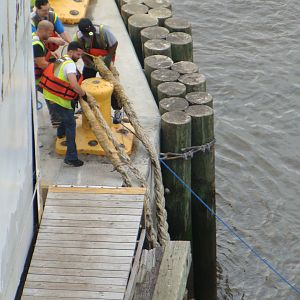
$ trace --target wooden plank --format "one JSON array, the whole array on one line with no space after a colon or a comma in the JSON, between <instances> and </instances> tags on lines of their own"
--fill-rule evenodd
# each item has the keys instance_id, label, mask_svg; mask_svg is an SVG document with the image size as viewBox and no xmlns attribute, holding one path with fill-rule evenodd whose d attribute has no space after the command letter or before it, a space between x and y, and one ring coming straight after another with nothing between
<instances>
[{"instance_id":1,"label":"wooden plank","mask_svg":"<svg viewBox=\"0 0 300 300\"><path fill-rule=\"evenodd\" d=\"M125 271L129 272L130 268L130 263L118 263L112 264L114 263L108 263L100 261L101 262L90 262L92 263L86 262L68 262L58 261L48 260L44 260L32 259L30 267L49 268L63 268L68 269L89 270L108 270L115 271L113 270Z\"/></svg>"},{"instance_id":2,"label":"wooden plank","mask_svg":"<svg viewBox=\"0 0 300 300\"><path fill-rule=\"evenodd\" d=\"M87 200L96 201L104 201L108 202L113 201L122 201L128 203L139 203L144 201L144 195L129 195L107 194L90 194L70 193L52 193L48 194L47 200L48 202L48 199L55 200L68 200L89 201Z\"/></svg>"},{"instance_id":3,"label":"wooden plank","mask_svg":"<svg viewBox=\"0 0 300 300\"><path fill-rule=\"evenodd\" d=\"M44 214L51 213L57 213L78 214L87 214L92 215L97 214L101 215L105 214L112 215L130 215L141 216L142 211L141 209L127 208L116 208L94 207L77 207L55 206L50 206L46 205L44 212Z\"/></svg>"},{"instance_id":4,"label":"wooden plank","mask_svg":"<svg viewBox=\"0 0 300 300\"><path fill-rule=\"evenodd\" d=\"M143 247L145 239L146 233L145 229L142 229L138 245L135 255L134 260L133 267L132 267L128 283L126 289L125 295L124 296L124 300L132 300L135 288L137 278L137 274L139 266L139 263Z\"/></svg>"},{"instance_id":5,"label":"wooden plank","mask_svg":"<svg viewBox=\"0 0 300 300\"><path fill-rule=\"evenodd\" d=\"M87 277L108 278L128 278L128 272L124 271L112 270L84 270L80 269L78 270L74 269L54 268L44 268L34 267L30 266L28 274L41 274L48 275L69 276Z\"/></svg>"},{"instance_id":6,"label":"wooden plank","mask_svg":"<svg viewBox=\"0 0 300 300\"><path fill-rule=\"evenodd\" d=\"M108 255L96 256L71 255L64 254L48 253L39 252L34 251L33 258L33 259L54 261L69 262L71 266L71 264L79 262L84 263L98 263L102 262L103 263L120 264L124 264L131 263L132 259L132 256L112 256Z\"/></svg>"},{"instance_id":7,"label":"wooden plank","mask_svg":"<svg viewBox=\"0 0 300 300\"><path fill-rule=\"evenodd\" d=\"M139 201L130 201L132 202L113 200L108 201L106 200L93 200L71 199L55 199L47 198L47 207L51 206L55 206L80 207L100 207L115 208L113 207L120 208L129 208L142 209L143 207L143 202Z\"/></svg>"},{"instance_id":8,"label":"wooden plank","mask_svg":"<svg viewBox=\"0 0 300 300\"><path fill-rule=\"evenodd\" d=\"M123 299L123 293L106 292L84 291L78 291L58 290L54 290L36 289L32 289L26 288L23 292L24 297L25 296L36 296L45 297L49 296L53 297L54 296L58 298L79 299L77 298L84 299L115 299L115 300L119 299Z\"/></svg>"},{"instance_id":9,"label":"wooden plank","mask_svg":"<svg viewBox=\"0 0 300 300\"><path fill-rule=\"evenodd\" d=\"M105 284L126 286L127 280L127 278L118 278L106 277L108 278L91 277L67 276L49 275L39 274L28 274L27 277L27 281L31 282L35 281L40 282L49 282L64 283L83 284L81 283L98 284L103 285Z\"/></svg>"},{"instance_id":10,"label":"wooden plank","mask_svg":"<svg viewBox=\"0 0 300 300\"><path fill-rule=\"evenodd\" d=\"M137 234L137 221L127 222L102 221L95 221L73 220L58 220L60 221L49 219L43 219L40 229L53 228L63 228L59 231L70 229L76 227L78 228L76 232L80 232L82 233L92 231L92 229L97 230L98 233L106 233L108 229L120 229L119 233L122 234L122 232L126 231L130 232L131 231ZM113 230L108 234L113 234Z\"/></svg>"},{"instance_id":11,"label":"wooden plank","mask_svg":"<svg viewBox=\"0 0 300 300\"><path fill-rule=\"evenodd\" d=\"M170 299L175 300L182 300L184 296L185 292L186 285L191 263L191 249L190 242L180 241L167 242L165 249L158 276L153 296L153 299L160 300Z\"/></svg>"},{"instance_id":12,"label":"wooden plank","mask_svg":"<svg viewBox=\"0 0 300 300\"><path fill-rule=\"evenodd\" d=\"M105 249L92 249L72 248L68 248L46 247L42 247L36 246L35 248L35 252L43 254L68 254L72 255L89 256L117 256L121 257L125 256L130 257L134 254L132 250L127 250Z\"/></svg>"},{"instance_id":13,"label":"wooden plank","mask_svg":"<svg viewBox=\"0 0 300 300\"><path fill-rule=\"evenodd\" d=\"M118 194L123 195L121 194L128 195L144 195L145 193L145 188L133 187L116 187L112 188L92 187L65 187L53 186L49 186L49 190L48 193L78 193L99 194Z\"/></svg>"},{"instance_id":14,"label":"wooden plank","mask_svg":"<svg viewBox=\"0 0 300 300\"><path fill-rule=\"evenodd\" d=\"M92 291L113 292L119 292L124 293L125 287L125 286L105 284L105 285L92 284L84 283L61 283L45 282L27 281L25 284L25 288L37 289L56 290L71 290L88 291Z\"/></svg>"},{"instance_id":15,"label":"wooden plank","mask_svg":"<svg viewBox=\"0 0 300 300\"><path fill-rule=\"evenodd\" d=\"M76 233L51 233L41 232L38 239L39 241L43 240L52 241L77 241L102 242L108 242L129 243L135 243L136 241L136 236L134 235L128 235L122 236L124 235L95 234L77 234L77 230Z\"/></svg>"},{"instance_id":16,"label":"wooden plank","mask_svg":"<svg viewBox=\"0 0 300 300\"><path fill-rule=\"evenodd\" d=\"M77 241L64 241L42 240L38 239L36 243L37 248L38 247L47 247L68 248L78 248L83 249L82 252L85 252L85 249L105 249L124 250L134 250L137 242L129 243L107 242L103 242Z\"/></svg>"},{"instance_id":17,"label":"wooden plank","mask_svg":"<svg viewBox=\"0 0 300 300\"><path fill-rule=\"evenodd\" d=\"M58 220L73 220L98 221L116 221L120 222L124 221L125 222L130 221L135 222L133 221L140 222L141 216L123 215L109 215L101 214L103 215L97 214L99 215L85 214L81 214L61 213L50 213L45 210L44 213L43 218L47 219Z\"/></svg>"}]
</instances>

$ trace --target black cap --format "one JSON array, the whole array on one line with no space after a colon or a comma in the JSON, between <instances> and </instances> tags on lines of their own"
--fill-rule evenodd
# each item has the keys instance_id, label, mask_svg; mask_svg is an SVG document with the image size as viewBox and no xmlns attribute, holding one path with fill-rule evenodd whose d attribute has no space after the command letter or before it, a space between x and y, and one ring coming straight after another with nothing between
<instances>
[{"instance_id":1,"label":"black cap","mask_svg":"<svg viewBox=\"0 0 300 300\"><path fill-rule=\"evenodd\" d=\"M83 33L95 32L96 30L94 26L89 18L83 18L79 20L78 26L79 30Z\"/></svg>"},{"instance_id":2,"label":"black cap","mask_svg":"<svg viewBox=\"0 0 300 300\"><path fill-rule=\"evenodd\" d=\"M82 49L82 48L78 42L77 41L73 41L71 42L70 42L68 46L67 51L73 50Z\"/></svg>"}]
</instances>

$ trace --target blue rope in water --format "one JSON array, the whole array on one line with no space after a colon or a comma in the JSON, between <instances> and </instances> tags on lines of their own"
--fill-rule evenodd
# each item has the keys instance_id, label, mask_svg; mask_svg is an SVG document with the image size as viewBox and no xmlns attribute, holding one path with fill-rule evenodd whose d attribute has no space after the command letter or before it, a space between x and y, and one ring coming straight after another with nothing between
<instances>
[{"instance_id":1,"label":"blue rope in water","mask_svg":"<svg viewBox=\"0 0 300 300\"><path fill-rule=\"evenodd\" d=\"M217 220L223 224L228 230L233 235L256 256L269 268L284 282L295 292L300 296L300 289L295 286L289 282L289 280L273 267L270 262L266 259L265 259L250 245L238 234L237 234L233 228L232 228L207 205L182 179L161 159L160 160L161 164L182 184L185 188L191 192L191 193L202 205L206 207L206 208L211 214L215 216Z\"/></svg>"}]
</instances>

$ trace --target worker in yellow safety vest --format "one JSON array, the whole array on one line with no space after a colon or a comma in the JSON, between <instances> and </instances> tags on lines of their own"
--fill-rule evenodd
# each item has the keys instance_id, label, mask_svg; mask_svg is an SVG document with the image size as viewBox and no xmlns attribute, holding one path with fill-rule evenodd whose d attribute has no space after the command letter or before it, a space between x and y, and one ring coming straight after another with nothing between
<instances>
[{"instance_id":1,"label":"worker in yellow safety vest","mask_svg":"<svg viewBox=\"0 0 300 300\"><path fill-rule=\"evenodd\" d=\"M82 76L78 70L75 64L82 54L82 50L78 42L71 42L68 46L66 55L55 62L50 64L44 71L39 85L43 90L44 97L52 103L52 107L57 116L59 116L61 123L57 129L57 137L60 138L66 137L67 146L67 150L64 162L69 165L78 167L83 165L83 161L77 158L78 157L75 139L76 135L76 123L74 115L75 102L81 97L86 100L86 93L81 89L80 84L82 80Z\"/></svg>"}]
</instances>

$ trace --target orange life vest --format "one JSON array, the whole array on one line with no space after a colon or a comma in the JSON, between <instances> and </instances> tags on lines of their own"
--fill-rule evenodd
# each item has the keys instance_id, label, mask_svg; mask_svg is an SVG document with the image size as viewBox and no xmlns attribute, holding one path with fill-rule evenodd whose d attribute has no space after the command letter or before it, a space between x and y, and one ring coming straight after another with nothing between
<instances>
[{"instance_id":1,"label":"orange life vest","mask_svg":"<svg viewBox=\"0 0 300 300\"><path fill-rule=\"evenodd\" d=\"M64 59L60 59L60 61L54 63L50 63L49 65L44 71L41 77L41 79L39 85L41 88L45 89L50 93L66 100L75 100L77 99L79 95L71 88L69 83L60 79L54 75L55 69L60 67L60 65L64 63L66 60ZM83 78L80 72L77 69L77 80L80 85L83 79Z\"/></svg>"}]
</instances>

